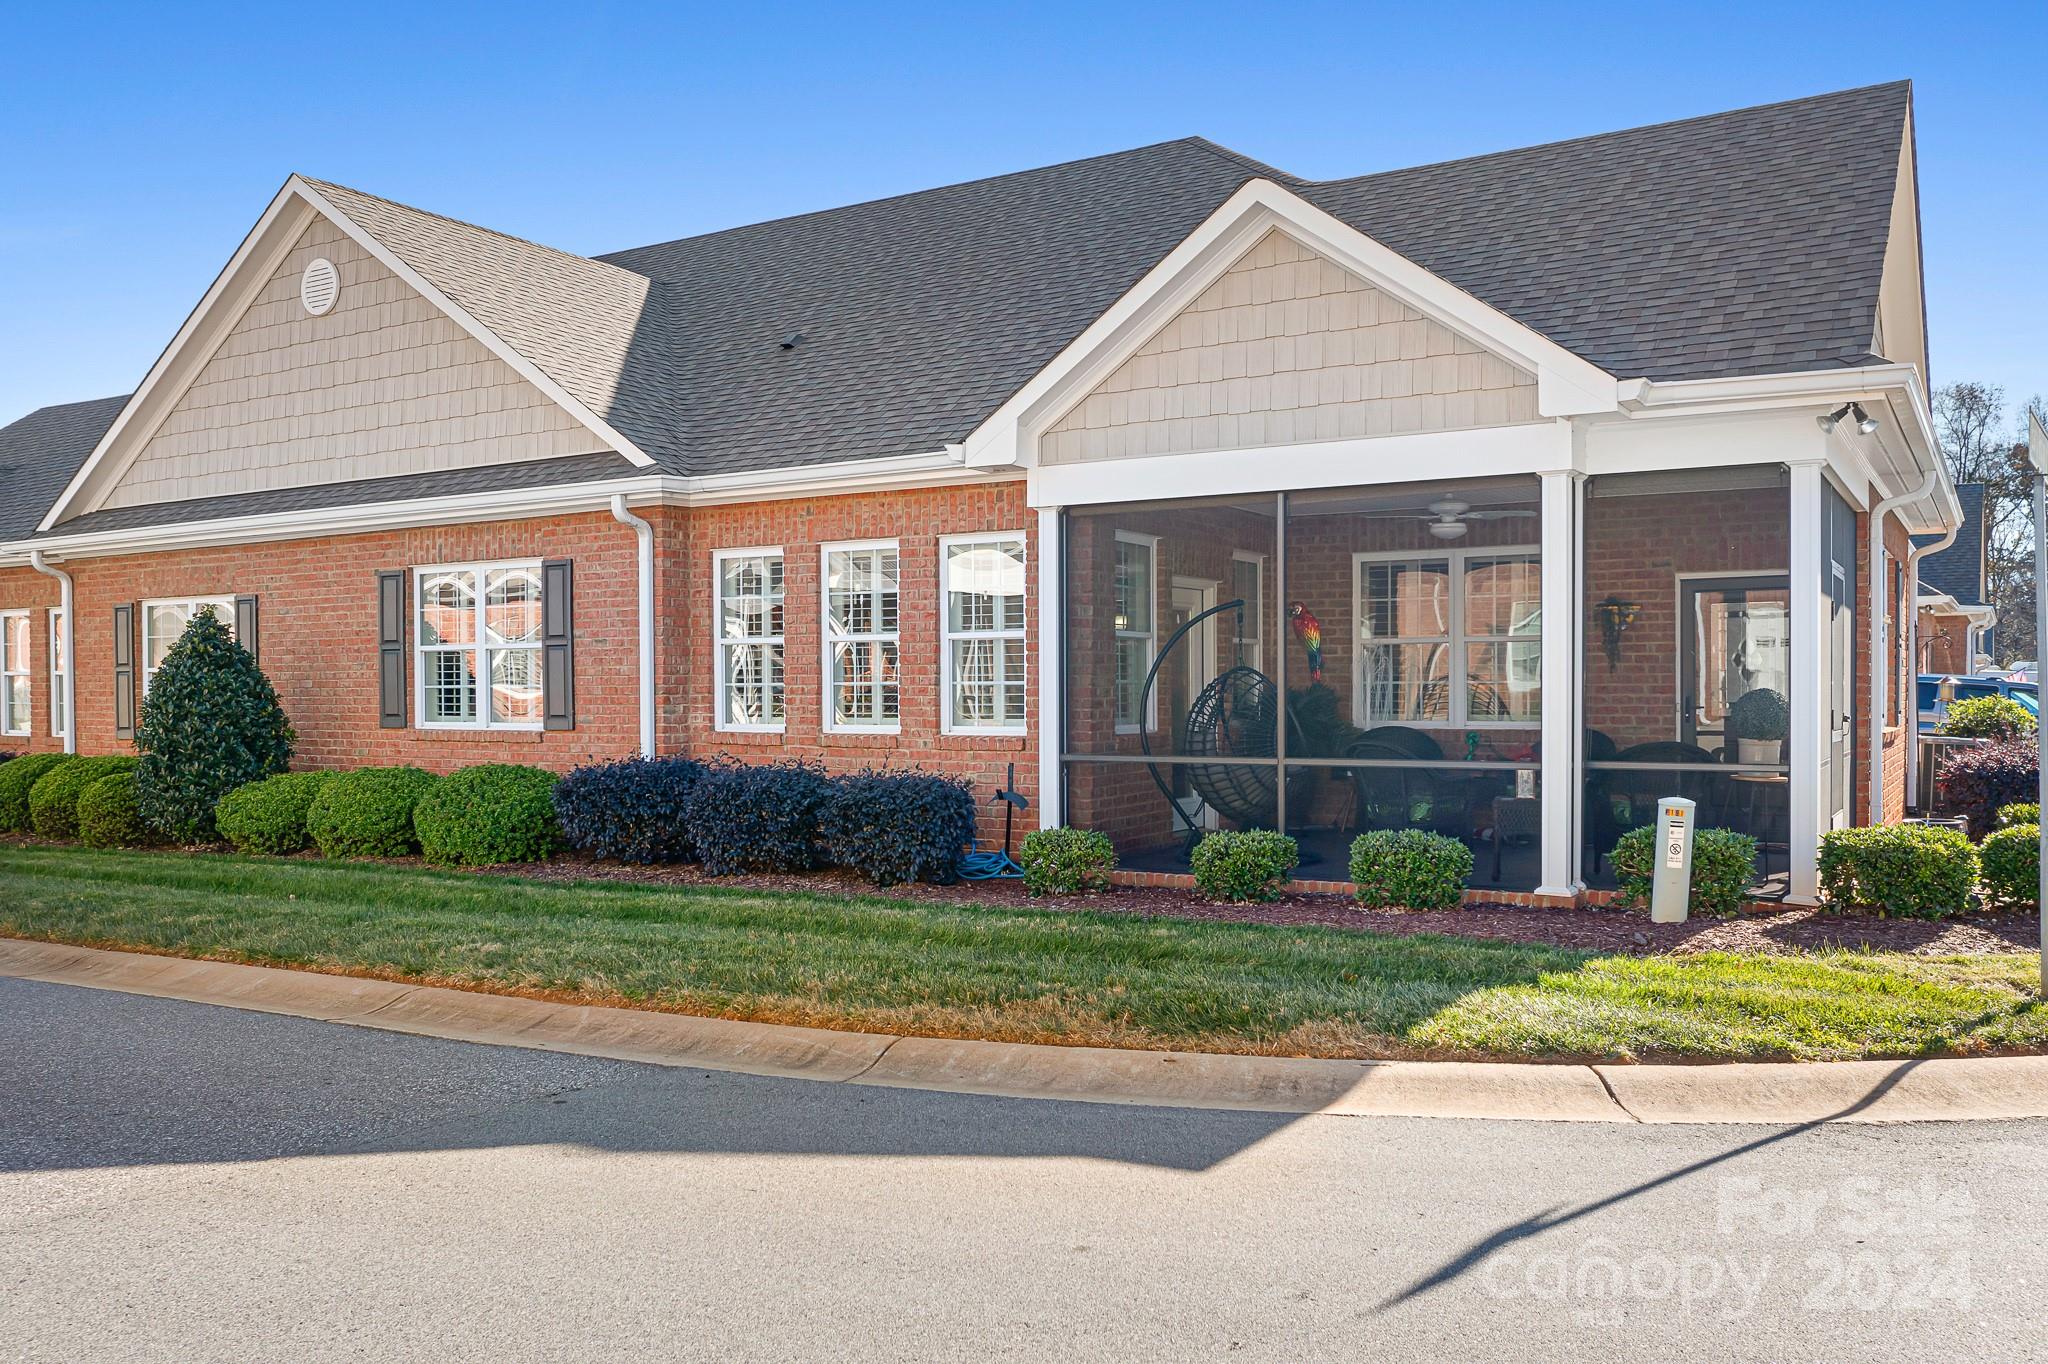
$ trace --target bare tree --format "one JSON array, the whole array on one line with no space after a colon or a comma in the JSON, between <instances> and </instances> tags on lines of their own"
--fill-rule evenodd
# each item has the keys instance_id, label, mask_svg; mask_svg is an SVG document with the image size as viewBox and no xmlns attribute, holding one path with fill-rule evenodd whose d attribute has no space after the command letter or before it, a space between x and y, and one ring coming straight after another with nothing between
<instances>
[{"instance_id":1,"label":"bare tree","mask_svg":"<svg viewBox=\"0 0 2048 1364\"><path fill-rule=\"evenodd\" d=\"M1935 428L1952 476L1957 483L1974 482L1986 485L1986 600L1998 610L1997 654L2004 663L2037 658L2034 624L2034 567L2030 480L2026 460L2024 408L2019 416L2017 437L2004 390L1998 385L1964 381L1935 390L1933 409ZM2041 411L2042 399L2037 395L2025 406Z\"/></svg>"}]
</instances>

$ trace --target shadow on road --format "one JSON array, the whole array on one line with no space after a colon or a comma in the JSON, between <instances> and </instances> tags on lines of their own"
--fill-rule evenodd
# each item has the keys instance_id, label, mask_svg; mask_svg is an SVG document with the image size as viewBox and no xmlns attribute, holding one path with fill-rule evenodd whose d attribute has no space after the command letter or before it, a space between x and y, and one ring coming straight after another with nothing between
<instances>
[{"instance_id":1,"label":"shadow on road","mask_svg":"<svg viewBox=\"0 0 2048 1364\"><path fill-rule=\"evenodd\" d=\"M1493 1254L1512 1245L1558 1229L1652 1191L1673 1184L1740 1157L1795 1138L1825 1124L1852 1116L1872 1106L1922 1062L1910 1059L1894 1066L1857 1101L1830 1115L1787 1127L1569 1210L1559 1204L1495 1230L1376 1306L1375 1313L1384 1313L1470 1273Z\"/></svg>"},{"instance_id":2,"label":"shadow on road","mask_svg":"<svg viewBox=\"0 0 2048 1364\"><path fill-rule=\"evenodd\" d=\"M1296 1116L976 1097L666 1067L452 1041L114 992L0 978L0 1173L559 1144L622 1152L856 1155L1074 1157L1192 1170L1208 1169L1296 1121Z\"/></svg>"}]
</instances>

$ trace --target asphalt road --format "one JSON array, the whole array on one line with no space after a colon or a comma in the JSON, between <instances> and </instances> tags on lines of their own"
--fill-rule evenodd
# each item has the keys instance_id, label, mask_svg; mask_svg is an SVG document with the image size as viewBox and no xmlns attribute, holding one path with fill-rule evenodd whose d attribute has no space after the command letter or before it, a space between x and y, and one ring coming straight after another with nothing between
<instances>
[{"instance_id":1,"label":"asphalt road","mask_svg":"<svg viewBox=\"0 0 2048 1364\"><path fill-rule=\"evenodd\" d=\"M1660 1127L1272 1116L993 1099L679 1070L419 1038L206 1006L0 978L0 1360L39 1361L1069 1358L1120 1359L2048 1359L2048 1123L1809 1128Z\"/></svg>"}]
</instances>

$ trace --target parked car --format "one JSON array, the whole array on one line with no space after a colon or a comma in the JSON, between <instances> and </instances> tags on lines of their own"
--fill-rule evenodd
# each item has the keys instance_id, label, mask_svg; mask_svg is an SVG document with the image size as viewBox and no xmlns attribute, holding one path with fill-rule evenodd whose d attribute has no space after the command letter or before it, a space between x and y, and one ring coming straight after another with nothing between
<instances>
[{"instance_id":1,"label":"parked car","mask_svg":"<svg viewBox=\"0 0 2048 1364\"><path fill-rule=\"evenodd\" d=\"M1921 732L1926 733L1938 728L1947 707L1942 695L1944 682L1952 688L1950 700L1987 696L2004 696L2016 701L2038 717L2038 683L2004 678L1934 674L1921 674L1918 680L1918 698Z\"/></svg>"}]
</instances>

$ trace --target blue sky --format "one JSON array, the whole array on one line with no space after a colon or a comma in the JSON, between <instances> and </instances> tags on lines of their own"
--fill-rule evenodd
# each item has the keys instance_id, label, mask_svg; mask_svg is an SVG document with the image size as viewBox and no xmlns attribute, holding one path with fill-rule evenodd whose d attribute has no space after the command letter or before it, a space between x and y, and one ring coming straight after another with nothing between
<instances>
[{"instance_id":1,"label":"blue sky","mask_svg":"<svg viewBox=\"0 0 2048 1364\"><path fill-rule=\"evenodd\" d=\"M2027 79L2028 58L2048 50L2048 5L1856 5L1852 23L1840 5L1677 6L1112 4L869 10L853 6L395 5L365 0L341 7L39 6L11 13L0 107L0 422L43 404L126 392L139 380L288 173L297 170L586 254L1199 133L1302 176L1353 175L1888 80L1915 80L1934 379L2000 382L2015 398L2048 388L2048 178L2040 161L2048 82Z\"/></svg>"}]
</instances>

